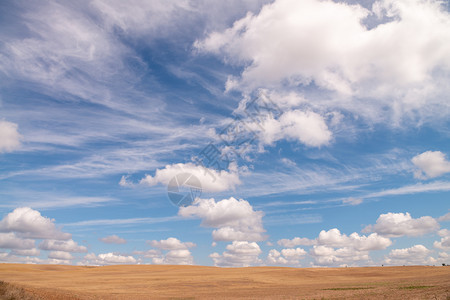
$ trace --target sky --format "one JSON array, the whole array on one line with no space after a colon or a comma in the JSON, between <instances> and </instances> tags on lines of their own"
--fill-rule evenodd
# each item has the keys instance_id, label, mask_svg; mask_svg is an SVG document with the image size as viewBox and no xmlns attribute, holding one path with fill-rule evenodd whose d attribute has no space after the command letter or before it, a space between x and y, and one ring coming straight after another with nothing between
<instances>
[{"instance_id":1,"label":"sky","mask_svg":"<svg viewBox=\"0 0 450 300\"><path fill-rule=\"evenodd\" d=\"M225 267L258 266L323 267L402 265L438 265L450 263L450 19L449 1L419 0L341 1L323 0L226 1L202 0L141 0L23 1L0 1L0 262L87 265L136 264L189 264Z\"/></svg>"}]
</instances>

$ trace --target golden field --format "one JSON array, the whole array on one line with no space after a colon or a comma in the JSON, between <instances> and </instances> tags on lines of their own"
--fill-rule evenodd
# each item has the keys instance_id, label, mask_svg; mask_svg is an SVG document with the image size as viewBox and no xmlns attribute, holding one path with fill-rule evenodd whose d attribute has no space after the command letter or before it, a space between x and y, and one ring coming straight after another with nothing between
<instances>
[{"instance_id":1,"label":"golden field","mask_svg":"<svg viewBox=\"0 0 450 300\"><path fill-rule=\"evenodd\" d=\"M399 267L331 268L293 268L271 267L223 268L196 266L140 265L124 265L97 267L46 265L0 264L0 299L225 299L230 298L253 299L450 299L450 267L435 267L421 266Z\"/></svg>"}]
</instances>

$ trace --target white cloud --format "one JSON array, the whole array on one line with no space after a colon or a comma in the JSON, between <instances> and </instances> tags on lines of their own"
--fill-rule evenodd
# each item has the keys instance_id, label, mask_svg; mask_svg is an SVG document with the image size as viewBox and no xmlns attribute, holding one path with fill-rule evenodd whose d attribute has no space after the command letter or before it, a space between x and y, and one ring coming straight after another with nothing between
<instances>
[{"instance_id":1,"label":"white cloud","mask_svg":"<svg viewBox=\"0 0 450 300\"><path fill-rule=\"evenodd\" d=\"M439 151L427 151L416 156L411 160L415 166L419 168L414 174L416 178L424 179L429 178L434 178L442 175L446 173L450 172L450 161L446 160L445 154Z\"/></svg>"},{"instance_id":2,"label":"white cloud","mask_svg":"<svg viewBox=\"0 0 450 300\"><path fill-rule=\"evenodd\" d=\"M0 248L11 250L8 256L3 258L5 261L31 263L68 263L73 258L70 252L87 252L87 248L79 245L70 238L71 234L60 231L54 224L54 220L42 216L40 212L27 207L24 207L16 209L4 217L0 222ZM40 255L40 251L35 247L36 239L42 239L38 246L39 249L51 251L48 256L48 260L34 259L29 257Z\"/></svg>"},{"instance_id":3,"label":"white cloud","mask_svg":"<svg viewBox=\"0 0 450 300\"><path fill-rule=\"evenodd\" d=\"M282 249L281 252L280 252L275 249L270 250L266 260L268 264L273 264L294 265L298 265L300 264L300 260L304 258L305 257L307 253L304 249L300 248L289 248L285 249Z\"/></svg>"},{"instance_id":4,"label":"white cloud","mask_svg":"<svg viewBox=\"0 0 450 300\"><path fill-rule=\"evenodd\" d=\"M403 186L403 187L385 190L367 195L363 198L378 198L386 196L397 195L403 195L419 193L433 192L444 191L450 191L450 182L445 182L437 181L425 184L420 183L412 185Z\"/></svg>"},{"instance_id":5,"label":"white cloud","mask_svg":"<svg viewBox=\"0 0 450 300\"><path fill-rule=\"evenodd\" d=\"M17 256L12 253L13 252L9 253L2 252L4 253L0 253L0 261L4 262L13 263L32 264L52 263L49 261L51 260L44 260L37 257L33 257L25 256L27 257L21 256L22 255Z\"/></svg>"},{"instance_id":6,"label":"white cloud","mask_svg":"<svg viewBox=\"0 0 450 300\"><path fill-rule=\"evenodd\" d=\"M328 231L322 230L316 240L318 245L324 245L330 247L350 247L354 249L359 251L380 250L384 249L391 245L392 242L388 238L380 236L374 232L368 236L360 235L355 232L349 236L340 233L340 231L336 228L335 228Z\"/></svg>"},{"instance_id":7,"label":"white cloud","mask_svg":"<svg viewBox=\"0 0 450 300\"><path fill-rule=\"evenodd\" d=\"M109 244L125 244L126 242L126 240L117 236L118 235L113 235L105 237L98 239L104 243Z\"/></svg>"},{"instance_id":8,"label":"white cloud","mask_svg":"<svg viewBox=\"0 0 450 300\"><path fill-rule=\"evenodd\" d=\"M152 246L161 250L170 250L164 254L159 251L146 252L143 257L152 258L153 264L167 264L186 265L190 265L194 264L194 261L190 251L188 249L196 246L196 244L191 242L182 242L176 238L170 237L169 239L157 241L155 240L147 242Z\"/></svg>"},{"instance_id":9,"label":"white cloud","mask_svg":"<svg viewBox=\"0 0 450 300\"><path fill-rule=\"evenodd\" d=\"M54 220L41 216L40 212L27 207L20 207L22 208L17 208L6 216L0 221L0 232L16 232L19 236L27 238L48 239L55 239L66 240L71 238L71 234L60 231L54 224Z\"/></svg>"},{"instance_id":10,"label":"white cloud","mask_svg":"<svg viewBox=\"0 0 450 300\"><path fill-rule=\"evenodd\" d=\"M277 120L271 116L268 116L261 121L248 124L254 132L258 132L260 143L270 145L277 141L284 139L301 142L307 146L314 147L318 147L328 145L331 139L332 135L323 117L317 113L310 111L293 110L283 113Z\"/></svg>"},{"instance_id":11,"label":"white cloud","mask_svg":"<svg viewBox=\"0 0 450 300\"><path fill-rule=\"evenodd\" d=\"M439 225L437 221L433 218L429 216L424 216L417 219L412 218L408 212L406 213L393 213L381 214L377 220L375 225L370 225L364 228L362 232L375 232L381 235L389 237L412 236L420 236L432 232L439 230Z\"/></svg>"},{"instance_id":12,"label":"white cloud","mask_svg":"<svg viewBox=\"0 0 450 300\"><path fill-rule=\"evenodd\" d=\"M83 226L100 226L117 225L140 224L151 224L168 222L175 221L179 219L179 217L170 216L168 217L163 217L141 218L115 219L103 219L89 220L81 221L70 223L64 224L67 226L76 226L74 227Z\"/></svg>"},{"instance_id":13,"label":"white cloud","mask_svg":"<svg viewBox=\"0 0 450 300\"><path fill-rule=\"evenodd\" d=\"M112 253L105 253L97 255L94 254L94 253L90 253L85 256L83 261L78 264L83 265L105 265L128 264L134 264L138 261L132 256L130 256Z\"/></svg>"},{"instance_id":14,"label":"white cloud","mask_svg":"<svg viewBox=\"0 0 450 300\"><path fill-rule=\"evenodd\" d=\"M436 248L447 251L450 251L450 230L446 229L443 229L438 231L439 236L441 236L442 237L440 241L435 241L433 245Z\"/></svg>"},{"instance_id":15,"label":"white cloud","mask_svg":"<svg viewBox=\"0 0 450 300\"><path fill-rule=\"evenodd\" d=\"M311 240L307 238L302 238L296 237L290 240L288 239L282 239L277 242L278 244L279 245L285 247L294 247L300 245L308 246L316 244L316 242L315 240Z\"/></svg>"},{"instance_id":16,"label":"white cloud","mask_svg":"<svg viewBox=\"0 0 450 300\"><path fill-rule=\"evenodd\" d=\"M40 255L40 251L36 248L32 248L34 249L13 249L10 253L12 254L10 255L28 256L38 256Z\"/></svg>"},{"instance_id":17,"label":"white cloud","mask_svg":"<svg viewBox=\"0 0 450 300\"><path fill-rule=\"evenodd\" d=\"M65 260L72 260L74 258L70 253L62 251L52 251L48 254L48 258L52 259Z\"/></svg>"},{"instance_id":18,"label":"white cloud","mask_svg":"<svg viewBox=\"0 0 450 300\"><path fill-rule=\"evenodd\" d=\"M260 85L267 85L295 76L299 77L296 81L309 82L312 78L323 84L328 83L323 79L333 74L326 74L327 65L333 62L332 54L340 54L353 44L350 40L352 35L364 31L359 20L366 16L367 12L360 8L343 5L338 5L328 1L324 2L312 1L276 1L272 4L266 5L257 16L249 14L244 18L234 23L233 27L222 33L212 33L207 39L196 43L198 49L223 54L233 61L251 63L243 72L241 80L245 83L256 82ZM335 43L340 40L339 46ZM272 26L267 26L268 22Z\"/></svg>"},{"instance_id":19,"label":"white cloud","mask_svg":"<svg viewBox=\"0 0 450 300\"><path fill-rule=\"evenodd\" d=\"M450 230L448 229L442 229L438 231L438 235L442 237L450 236Z\"/></svg>"},{"instance_id":20,"label":"white cloud","mask_svg":"<svg viewBox=\"0 0 450 300\"><path fill-rule=\"evenodd\" d=\"M202 23L207 27L220 28L229 23L238 15L242 15L248 11L260 9L261 3L268 2L267 0L246 0L220 1L214 2L213 6L211 1L190 1L186 0L176 1L172 1L162 0L156 1L133 0L126 4L121 1L112 1L96 0L91 5L101 12L100 16L104 21L107 27L113 30L117 28L125 32L129 35L142 35L146 38L150 38L156 36L160 38L177 34L183 34L188 27L191 32L194 26L189 22Z\"/></svg>"},{"instance_id":21,"label":"white cloud","mask_svg":"<svg viewBox=\"0 0 450 300\"><path fill-rule=\"evenodd\" d=\"M294 249L283 249L281 250L281 254L285 257L289 259L298 259L306 255L306 251L304 249L300 248L296 248Z\"/></svg>"},{"instance_id":22,"label":"white cloud","mask_svg":"<svg viewBox=\"0 0 450 300\"><path fill-rule=\"evenodd\" d=\"M194 264L194 261L190 251L186 249L181 249L177 250L170 250L170 251L166 253L164 257L160 259L153 258L153 263L157 264L161 264L182 265L190 265Z\"/></svg>"},{"instance_id":23,"label":"white cloud","mask_svg":"<svg viewBox=\"0 0 450 300\"><path fill-rule=\"evenodd\" d=\"M50 2L20 8L21 12L18 16L18 25L26 28L26 32L18 38L14 35L5 37L8 42L0 57L1 71L10 76L40 85L44 93L57 93L65 92L66 96L73 95L95 102L117 107L117 103L110 102L110 91L98 81L106 82L111 81L117 71L121 71L124 78L132 76L124 66L123 55L128 54L133 60L134 56L122 43L118 43L110 33L95 22L95 18L89 17L98 14L90 5L65 5ZM135 65L139 65L139 60L134 60ZM79 76L68 76L71 72ZM117 86L124 83L116 81ZM86 15L86 9L91 11Z\"/></svg>"},{"instance_id":24,"label":"white cloud","mask_svg":"<svg viewBox=\"0 0 450 300\"><path fill-rule=\"evenodd\" d=\"M0 248L7 249L31 249L35 247L35 241L31 239L26 239L18 237L12 232L7 232L9 233L0 233Z\"/></svg>"},{"instance_id":25,"label":"white cloud","mask_svg":"<svg viewBox=\"0 0 450 300\"><path fill-rule=\"evenodd\" d=\"M84 246L79 246L75 241L71 240L64 241L58 240L43 240L38 246L39 249L46 250L58 251L71 252L83 253L87 252L87 248Z\"/></svg>"},{"instance_id":26,"label":"white cloud","mask_svg":"<svg viewBox=\"0 0 450 300\"><path fill-rule=\"evenodd\" d=\"M0 120L0 153L5 152L11 152L20 148L21 144L21 136L18 131L18 125L4 120Z\"/></svg>"},{"instance_id":27,"label":"white cloud","mask_svg":"<svg viewBox=\"0 0 450 300\"><path fill-rule=\"evenodd\" d=\"M192 206L184 207L180 207L178 214L183 217L190 218L198 218L202 219L201 226L208 227L217 228L212 234L214 241L261 241L265 239L263 234L265 231L262 223L263 211L255 211L248 201L242 199L238 200L232 197L217 202L213 199L197 199Z\"/></svg>"},{"instance_id":28,"label":"white cloud","mask_svg":"<svg viewBox=\"0 0 450 300\"><path fill-rule=\"evenodd\" d=\"M119 185L123 187L132 187L135 185L132 182L128 181L129 176L127 176L123 175L121 178L120 182L119 180Z\"/></svg>"},{"instance_id":29,"label":"white cloud","mask_svg":"<svg viewBox=\"0 0 450 300\"><path fill-rule=\"evenodd\" d=\"M207 168L191 163L177 163L179 164L168 165L161 169L157 169L154 176L147 175L139 182L142 184L146 184L152 186L159 184L167 185L172 178L182 173L188 173L194 175L200 181L202 190L209 192L218 192L232 190L241 183L236 164L230 164L229 171L223 170L219 171Z\"/></svg>"},{"instance_id":30,"label":"white cloud","mask_svg":"<svg viewBox=\"0 0 450 300\"><path fill-rule=\"evenodd\" d=\"M427 264L432 264L437 263L435 259L428 255L432 252L423 245L416 245L409 248L391 250L389 254L385 260L385 264L394 265L406 265Z\"/></svg>"},{"instance_id":31,"label":"white cloud","mask_svg":"<svg viewBox=\"0 0 450 300\"><path fill-rule=\"evenodd\" d=\"M363 199L359 198L355 198L352 197L345 199L342 201L344 205L345 204L354 205L358 205L362 203L363 201Z\"/></svg>"},{"instance_id":32,"label":"white cloud","mask_svg":"<svg viewBox=\"0 0 450 300\"><path fill-rule=\"evenodd\" d=\"M324 266L342 266L351 265L361 261L367 262L370 258L367 251L359 251L349 247L345 247L337 249L322 245L315 246L310 250L310 254L314 259L315 265Z\"/></svg>"},{"instance_id":33,"label":"white cloud","mask_svg":"<svg viewBox=\"0 0 450 300\"><path fill-rule=\"evenodd\" d=\"M278 244L285 247L294 247L298 245L313 246L309 252L314 261L313 265L326 266L339 266L354 265L360 262L370 262L369 251L380 250L384 250L392 244L391 239L378 235L377 233L373 233L367 236L354 233L347 235L340 232L336 227L327 231L322 230L316 239L311 240L306 238L282 239L278 241ZM291 249L282 249L279 256L276 251L270 252L267 261L272 264L289 264L294 265L299 263L299 258L293 258L297 255L302 256L303 249L297 248L301 250Z\"/></svg>"},{"instance_id":34,"label":"white cloud","mask_svg":"<svg viewBox=\"0 0 450 300\"><path fill-rule=\"evenodd\" d=\"M445 115L445 111L433 110L433 105L449 107L443 96L447 94L450 65L450 31L450 18L439 1L405 0L398 1L382 0L374 4L373 12L378 14L380 24L371 28L364 25L364 20L373 13L359 5L351 5L340 2L312 0L299 1L293 0L278 0L263 7L257 16L250 13L223 32L212 32L206 39L197 41L195 45L200 51L211 52L224 57L225 62L245 66L240 78L230 77L226 88L236 88L246 91L252 91L259 87L308 86L312 81L317 87L339 93L326 103L376 118L382 117L385 109L390 107L390 112L383 115L397 118L409 110L415 109L420 114L437 117L435 113ZM315 105L319 104L320 100L315 100ZM365 98L371 101L358 101ZM348 96L354 96L350 102Z\"/></svg>"},{"instance_id":35,"label":"white cloud","mask_svg":"<svg viewBox=\"0 0 450 300\"><path fill-rule=\"evenodd\" d=\"M276 265L278 264L282 264L284 265L288 263L289 262L285 259L287 258L282 257L280 252L279 251L275 249L271 249L269 252L266 260L268 264L272 264Z\"/></svg>"},{"instance_id":36,"label":"white cloud","mask_svg":"<svg viewBox=\"0 0 450 300\"><path fill-rule=\"evenodd\" d=\"M258 264L262 262L258 257L262 252L258 244L254 242L240 241L233 241L232 244L227 245L226 250L221 255L217 253L213 253L209 256L213 259L215 266L232 267L246 267Z\"/></svg>"},{"instance_id":37,"label":"white cloud","mask_svg":"<svg viewBox=\"0 0 450 300\"><path fill-rule=\"evenodd\" d=\"M141 257L148 258L152 258L150 259L156 258L160 258L161 256L161 251L159 250L153 249L149 249L151 250L143 251L134 251L133 254L143 256Z\"/></svg>"},{"instance_id":38,"label":"white cloud","mask_svg":"<svg viewBox=\"0 0 450 300\"><path fill-rule=\"evenodd\" d=\"M450 236L448 237L444 237L439 241L435 241L433 245L436 248L447 251L450 251Z\"/></svg>"},{"instance_id":39,"label":"white cloud","mask_svg":"<svg viewBox=\"0 0 450 300\"><path fill-rule=\"evenodd\" d=\"M158 240L149 241L149 244L153 247L164 250L182 250L194 247L196 246L194 243L190 242L182 242L176 238L170 237L171 238L169 238L165 240L156 241Z\"/></svg>"},{"instance_id":40,"label":"white cloud","mask_svg":"<svg viewBox=\"0 0 450 300\"><path fill-rule=\"evenodd\" d=\"M450 212L438 218L437 220L440 222L450 221Z\"/></svg>"},{"instance_id":41,"label":"white cloud","mask_svg":"<svg viewBox=\"0 0 450 300\"><path fill-rule=\"evenodd\" d=\"M176 13L178 15L186 11L191 12L192 8L188 0L176 1L153 1L149 2L140 0L134 0L128 3L120 1L112 1L96 0L91 3L99 12L107 27L111 30L118 28L130 35L137 34L143 34L147 37L157 33L159 36L166 33L170 27L176 28L178 24L170 21Z\"/></svg>"},{"instance_id":42,"label":"white cloud","mask_svg":"<svg viewBox=\"0 0 450 300\"><path fill-rule=\"evenodd\" d=\"M69 260L59 259L49 258L45 260L41 260L40 263L49 264L55 264L59 265L63 264L67 264L67 265L71 263L71 261Z\"/></svg>"}]
</instances>

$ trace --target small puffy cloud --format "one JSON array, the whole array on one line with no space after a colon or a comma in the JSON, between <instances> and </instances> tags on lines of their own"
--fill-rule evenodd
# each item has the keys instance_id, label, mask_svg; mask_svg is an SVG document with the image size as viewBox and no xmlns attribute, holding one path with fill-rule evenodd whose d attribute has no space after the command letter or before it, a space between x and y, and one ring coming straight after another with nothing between
<instances>
[{"instance_id":1,"label":"small puffy cloud","mask_svg":"<svg viewBox=\"0 0 450 300\"><path fill-rule=\"evenodd\" d=\"M275 249L270 250L266 260L268 264L274 264L293 265L297 265L301 262L299 261L304 258L307 253L304 249L300 248L289 248L287 249L282 249L281 252L280 252Z\"/></svg>"},{"instance_id":2,"label":"small puffy cloud","mask_svg":"<svg viewBox=\"0 0 450 300\"><path fill-rule=\"evenodd\" d=\"M123 175L121 178L120 182L119 180L119 185L123 187L131 187L135 185L132 182L128 181L128 176Z\"/></svg>"},{"instance_id":3,"label":"small puffy cloud","mask_svg":"<svg viewBox=\"0 0 450 300\"><path fill-rule=\"evenodd\" d=\"M38 248L42 250L60 251L69 252L83 253L87 252L87 248L84 246L79 246L75 241L71 240L64 241L58 240L44 240L39 244Z\"/></svg>"},{"instance_id":4,"label":"small puffy cloud","mask_svg":"<svg viewBox=\"0 0 450 300\"><path fill-rule=\"evenodd\" d=\"M179 163L177 164L167 165L162 169L157 169L154 176L147 175L139 182L142 184L146 184L152 186L159 184L167 185L172 178L181 173L188 173L193 175L199 179L203 191L210 192L220 192L234 189L238 185L241 183L239 177L237 165L232 162L229 166L229 171L224 170L218 171L214 169L210 169L191 163Z\"/></svg>"},{"instance_id":5,"label":"small puffy cloud","mask_svg":"<svg viewBox=\"0 0 450 300\"><path fill-rule=\"evenodd\" d=\"M420 179L433 178L440 176L446 173L450 172L450 161L446 160L445 154L439 151L427 151L423 153L416 156L411 160L415 166L419 168L415 173L415 177Z\"/></svg>"},{"instance_id":6,"label":"small puffy cloud","mask_svg":"<svg viewBox=\"0 0 450 300\"><path fill-rule=\"evenodd\" d=\"M49 258L45 260L40 261L42 262L40 263L48 264L52 264L59 265L64 264L68 265L72 262L69 260L59 259Z\"/></svg>"},{"instance_id":7,"label":"small puffy cloud","mask_svg":"<svg viewBox=\"0 0 450 300\"><path fill-rule=\"evenodd\" d=\"M432 264L437 263L435 259L428 255L432 252L423 245L416 245L409 248L391 250L389 254L385 260L385 264L394 265L407 265L428 264Z\"/></svg>"},{"instance_id":8,"label":"small puffy cloud","mask_svg":"<svg viewBox=\"0 0 450 300\"><path fill-rule=\"evenodd\" d=\"M21 144L20 139L21 141L21 136L18 131L18 125L4 120L0 120L0 153L9 152L11 152L20 148Z\"/></svg>"},{"instance_id":9,"label":"small puffy cloud","mask_svg":"<svg viewBox=\"0 0 450 300\"><path fill-rule=\"evenodd\" d=\"M51 261L49 260L44 260L37 257L23 256L19 255L19 256L16 255L12 252L8 253L2 252L4 253L0 253L0 261L3 262L12 263L33 264L51 263Z\"/></svg>"},{"instance_id":10,"label":"small puffy cloud","mask_svg":"<svg viewBox=\"0 0 450 300\"><path fill-rule=\"evenodd\" d=\"M439 236L443 237L450 236L450 230L448 229L442 229L437 232Z\"/></svg>"},{"instance_id":11,"label":"small puffy cloud","mask_svg":"<svg viewBox=\"0 0 450 300\"><path fill-rule=\"evenodd\" d=\"M194 243L190 242L182 242L176 238L170 237L171 238L169 238L165 240L156 241L158 240L149 241L148 243L153 247L164 250L183 250L197 246Z\"/></svg>"},{"instance_id":12,"label":"small puffy cloud","mask_svg":"<svg viewBox=\"0 0 450 300\"><path fill-rule=\"evenodd\" d=\"M300 248L296 248L294 249L283 249L281 250L281 254L285 257L289 259L291 258L296 259L298 259L306 255L306 251L304 249Z\"/></svg>"},{"instance_id":13,"label":"small puffy cloud","mask_svg":"<svg viewBox=\"0 0 450 300\"><path fill-rule=\"evenodd\" d=\"M7 233L0 233L0 248L7 249L33 249L35 246L35 241L31 239L26 239L18 237L13 232L9 232Z\"/></svg>"},{"instance_id":14,"label":"small puffy cloud","mask_svg":"<svg viewBox=\"0 0 450 300\"><path fill-rule=\"evenodd\" d=\"M437 220L440 222L450 221L450 212L438 218Z\"/></svg>"},{"instance_id":15,"label":"small puffy cloud","mask_svg":"<svg viewBox=\"0 0 450 300\"><path fill-rule=\"evenodd\" d=\"M439 225L437 221L433 218L429 216L425 216L415 219L408 213L393 213L381 214L377 220L375 225L370 225L364 228L362 232L374 232L380 235L389 237L412 236L420 236L432 232L439 230Z\"/></svg>"},{"instance_id":16,"label":"small puffy cloud","mask_svg":"<svg viewBox=\"0 0 450 300\"><path fill-rule=\"evenodd\" d=\"M439 241L435 241L433 245L435 248L447 251L450 251L450 237L444 237Z\"/></svg>"},{"instance_id":17,"label":"small puffy cloud","mask_svg":"<svg viewBox=\"0 0 450 300\"><path fill-rule=\"evenodd\" d=\"M262 262L258 257L262 252L258 244L254 242L240 241L234 241L233 243L227 246L225 251L221 255L218 253L213 253L209 256L213 259L215 266L232 267L246 267L258 264Z\"/></svg>"},{"instance_id":18,"label":"small puffy cloud","mask_svg":"<svg viewBox=\"0 0 450 300\"><path fill-rule=\"evenodd\" d=\"M289 249L283 249L278 255L277 251L272 251L267 258L268 264L289 264L293 265L298 264L300 259L307 253L302 248L292 249L292 248L298 245L313 246L308 253L313 259L312 265L323 266L341 266L354 265L362 261L370 262L369 251L379 250L383 250L390 246L392 242L389 238L381 236L376 233L368 235L360 235L355 232L349 235L340 232L336 227L327 231L322 229L317 238L312 240L305 238L282 239L278 241L278 244L285 247L292 247Z\"/></svg>"},{"instance_id":19,"label":"small puffy cloud","mask_svg":"<svg viewBox=\"0 0 450 300\"><path fill-rule=\"evenodd\" d=\"M374 232L368 236L360 235L356 233L353 233L349 236L343 234L336 228L335 228L328 231L322 230L316 240L318 245L324 245L330 247L349 247L359 251L380 250L385 249L393 243L388 238L380 236Z\"/></svg>"},{"instance_id":20,"label":"small puffy cloud","mask_svg":"<svg viewBox=\"0 0 450 300\"><path fill-rule=\"evenodd\" d=\"M217 202L213 199L197 199L192 206L180 207L178 214L183 217L190 218L198 218L202 219L201 226L208 227L217 228L212 234L214 241L261 241L265 239L263 234L265 231L262 223L263 211L255 211L248 201L242 199L238 200L232 197Z\"/></svg>"},{"instance_id":21,"label":"small puffy cloud","mask_svg":"<svg viewBox=\"0 0 450 300\"><path fill-rule=\"evenodd\" d=\"M436 248L447 251L450 251L450 230L446 229L443 229L438 231L438 235L442 237L440 241L435 241L433 245Z\"/></svg>"},{"instance_id":22,"label":"small puffy cloud","mask_svg":"<svg viewBox=\"0 0 450 300\"><path fill-rule=\"evenodd\" d=\"M132 256L128 256L119 254L111 253L107 253L96 255L94 253L90 253L86 255L85 256L83 260L83 261L78 264L85 265L105 265L128 264L134 264L138 261Z\"/></svg>"},{"instance_id":23,"label":"small puffy cloud","mask_svg":"<svg viewBox=\"0 0 450 300\"><path fill-rule=\"evenodd\" d=\"M48 258L52 259L65 260L72 260L74 258L70 253L62 251L52 251L48 254Z\"/></svg>"},{"instance_id":24,"label":"small puffy cloud","mask_svg":"<svg viewBox=\"0 0 450 300\"><path fill-rule=\"evenodd\" d=\"M266 260L268 264L276 265L280 264L284 265L288 263L287 259L283 257L279 251L275 249L271 249L269 252Z\"/></svg>"},{"instance_id":25,"label":"small puffy cloud","mask_svg":"<svg viewBox=\"0 0 450 300\"><path fill-rule=\"evenodd\" d=\"M342 200L343 204L347 204L355 206L361 204L363 201L363 199L359 198L354 198L352 197L345 199L343 201Z\"/></svg>"},{"instance_id":26,"label":"small puffy cloud","mask_svg":"<svg viewBox=\"0 0 450 300\"><path fill-rule=\"evenodd\" d=\"M164 255L164 257L160 258L153 258L153 263L156 264L161 264L182 265L190 265L194 264L194 261L190 251L186 249L180 249L178 250L171 250Z\"/></svg>"},{"instance_id":27,"label":"small puffy cloud","mask_svg":"<svg viewBox=\"0 0 450 300\"><path fill-rule=\"evenodd\" d=\"M126 242L126 240L117 236L118 235L113 235L105 237L98 239L102 242L108 244L125 244Z\"/></svg>"},{"instance_id":28,"label":"small puffy cloud","mask_svg":"<svg viewBox=\"0 0 450 300\"><path fill-rule=\"evenodd\" d=\"M34 210L28 207L20 207L22 208L17 208L6 216L0 221L0 232L16 232L19 236L27 238L46 239L50 239L67 240L71 238L71 234L63 232L56 227L53 220L42 216L39 211Z\"/></svg>"},{"instance_id":29,"label":"small puffy cloud","mask_svg":"<svg viewBox=\"0 0 450 300\"><path fill-rule=\"evenodd\" d=\"M304 238L296 237L292 239L282 239L277 242L277 244L284 247L288 247L290 248L301 245L308 246L310 246L316 244L316 242L315 240L311 240L307 238Z\"/></svg>"},{"instance_id":30,"label":"small puffy cloud","mask_svg":"<svg viewBox=\"0 0 450 300\"><path fill-rule=\"evenodd\" d=\"M42 216L39 211L34 210L28 207L24 207L16 209L4 217L0 222L0 248L12 250L6 261L41 263L67 263L72 257L70 252L87 252L87 248L79 245L71 239L71 234L63 232L55 226L54 220ZM40 255L40 251L35 247L36 239L42 240L38 246L39 249L51 251L47 260L34 260L25 261L19 256L36 256Z\"/></svg>"},{"instance_id":31,"label":"small puffy cloud","mask_svg":"<svg viewBox=\"0 0 450 300\"><path fill-rule=\"evenodd\" d=\"M309 147L318 147L328 145L331 139L332 135L323 117L317 113L310 111L293 110L283 113L277 120L271 116L268 116L261 121L250 123L249 125L253 130L259 133L260 143L270 145L279 140L285 139L293 141L297 141Z\"/></svg>"},{"instance_id":32,"label":"small puffy cloud","mask_svg":"<svg viewBox=\"0 0 450 300\"><path fill-rule=\"evenodd\" d=\"M318 245L313 247L310 251L310 255L314 258L314 264L321 266L344 266L356 263L360 261L368 261L370 258L367 251L359 251L355 249L350 247L346 247L335 249L332 247L322 245Z\"/></svg>"},{"instance_id":33,"label":"small puffy cloud","mask_svg":"<svg viewBox=\"0 0 450 300\"><path fill-rule=\"evenodd\" d=\"M153 249L149 249L151 250L143 251L134 251L133 254L141 256L145 258L151 258L151 259L155 258L159 258L161 255L161 251L159 250Z\"/></svg>"},{"instance_id":34,"label":"small puffy cloud","mask_svg":"<svg viewBox=\"0 0 450 300\"><path fill-rule=\"evenodd\" d=\"M32 248L34 249L13 249L11 252L12 255L27 256L38 256L40 255L40 251L36 248Z\"/></svg>"},{"instance_id":35,"label":"small puffy cloud","mask_svg":"<svg viewBox=\"0 0 450 300\"><path fill-rule=\"evenodd\" d=\"M171 237L165 240L156 241L158 240L148 241L151 246L160 249L158 250L152 250L145 252L144 257L151 258L154 264L162 264L185 265L190 265L194 264L194 261L190 251L188 249L196 246L196 244L191 242L182 242L176 238ZM164 254L159 250L169 250Z\"/></svg>"},{"instance_id":36,"label":"small puffy cloud","mask_svg":"<svg viewBox=\"0 0 450 300\"><path fill-rule=\"evenodd\" d=\"M99 254L98 256L98 260L107 264L132 264L136 263L136 259L133 257L132 256L118 255L111 253L107 253L103 254Z\"/></svg>"}]
</instances>

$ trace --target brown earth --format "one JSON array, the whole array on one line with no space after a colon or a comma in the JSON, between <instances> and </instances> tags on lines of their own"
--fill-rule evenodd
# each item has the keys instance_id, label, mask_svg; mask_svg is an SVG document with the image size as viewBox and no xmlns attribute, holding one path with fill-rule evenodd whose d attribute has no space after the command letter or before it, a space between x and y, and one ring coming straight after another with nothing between
<instances>
[{"instance_id":1,"label":"brown earth","mask_svg":"<svg viewBox=\"0 0 450 300\"><path fill-rule=\"evenodd\" d=\"M257 299L450 299L450 267L434 267L422 266L400 267L332 268L292 268L270 267L235 268L222 268L198 266L186 266L132 265L94 267L46 265L0 264L0 299L221 299L232 298Z\"/></svg>"}]
</instances>

